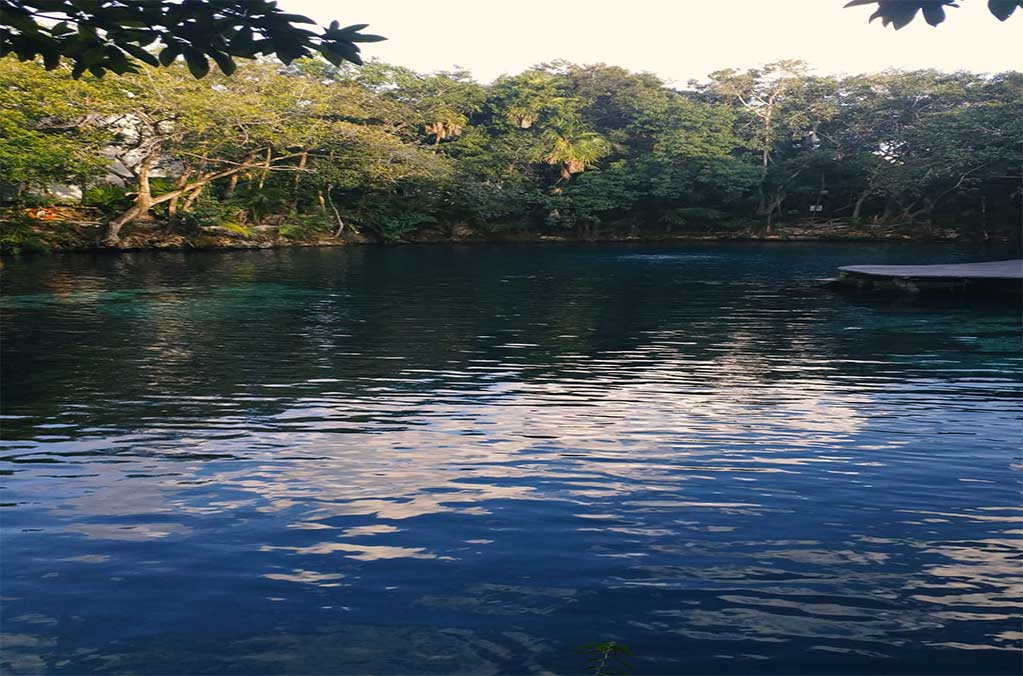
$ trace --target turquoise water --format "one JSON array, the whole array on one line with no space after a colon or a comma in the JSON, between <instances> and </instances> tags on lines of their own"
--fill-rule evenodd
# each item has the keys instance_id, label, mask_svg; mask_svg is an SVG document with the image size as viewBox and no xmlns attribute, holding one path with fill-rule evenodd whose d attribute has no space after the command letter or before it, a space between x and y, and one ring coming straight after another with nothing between
<instances>
[{"instance_id":1,"label":"turquoise water","mask_svg":"<svg viewBox=\"0 0 1023 676\"><path fill-rule=\"evenodd\" d=\"M1019 305L971 300L838 297L815 284L840 265L998 259L1006 252L905 244L780 244L429 246L23 258L4 268L0 493L3 671L10 673L578 673L586 669L581 644L615 640L631 648L631 673L1019 673L1021 652L1021 329Z\"/></svg>"}]
</instances>

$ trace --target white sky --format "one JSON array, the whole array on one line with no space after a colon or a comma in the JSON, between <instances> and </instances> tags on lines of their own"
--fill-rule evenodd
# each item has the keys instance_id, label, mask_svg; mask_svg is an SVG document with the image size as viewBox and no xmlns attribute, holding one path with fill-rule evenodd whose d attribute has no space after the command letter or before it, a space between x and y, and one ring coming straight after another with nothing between
<instances>
[{"instance_id":1,"label":"white sky","mask_svg":"<svg viewBox=\"0 0 1023 676\"><path fill-rule=\"evenodd\" d=\"M306 15L325 25L336 18L343 24L370 23L369 32L385 35L389 41L364 45L362 54L426 72L463 66L484 82L504 73L516 73L538 63L560 58L579 63L607 63L638 71L650 71L677 85L725 67L747 68L783 58L802 58L823 73L861 73L893 68L908 69L929 68L986 72L1023 69L1023 16L1019 12L1003 24L988 13L985 0L960 0L962 7L947 9L948 19L935 29L921 19L899 31L866 21L874 6L843 9L846 0L583 0L446 0L437 3L418 0L370 0L340 3L335 0L279 0L283 10Z\"/></svg>"}]
</instances>

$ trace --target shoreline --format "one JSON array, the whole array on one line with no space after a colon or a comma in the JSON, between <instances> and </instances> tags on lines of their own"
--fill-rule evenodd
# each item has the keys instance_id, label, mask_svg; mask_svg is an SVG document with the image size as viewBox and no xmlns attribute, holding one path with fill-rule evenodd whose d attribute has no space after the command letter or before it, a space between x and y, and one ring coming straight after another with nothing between
<instances>
[{"instance_id":1,"label":"shoreline","mask_svg":"<svg viewBox=\"0 0 1023 676\"><path fill-rule=\"evenodd\" d=\"M543 233L517 229L490 231L463 225L422 230L394 240L351 232L338 237L317 237L289 239L274 235L246 238L214 228L189 236L168 233L158 224L126 234L119 247L104 246L98 240L93 223L46 223L22 232L22 241L12 245L6 241L2 253L3 257L63 253L124 253L148 251L219 251L353 246L358 245L487 244L548 243L595 243L747 242L875 242L898 241L990 243L1011 243L1016 238L1003 231L967 234L955 229L920 226L859 226L828 224L777 224L770 233L753 229L703 232L642 233L613 230L581 236L575 233ZM10 227L3 222L0 227Z\"/></svg>"}]
</instances>

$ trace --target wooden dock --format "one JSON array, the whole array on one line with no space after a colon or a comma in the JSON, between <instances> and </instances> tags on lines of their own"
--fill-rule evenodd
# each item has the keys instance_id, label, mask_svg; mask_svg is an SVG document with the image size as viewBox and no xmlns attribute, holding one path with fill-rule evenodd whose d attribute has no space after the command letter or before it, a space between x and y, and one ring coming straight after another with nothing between
<instances>
[{"instance_id":1,"label":"wooden dock","mask_svg":"<svg viewBox=\"0 0 1023 676\"><path fill-rule=\"evenodd\" d=\"M846 266L839 268L840 275L836 282L839 286L852 287L862 290L893 290L913 292L934 291L971 291L1019 294L1023 293L1023 259L957 264L923 265L870 265Z\"/></svg>"}]
</instances>

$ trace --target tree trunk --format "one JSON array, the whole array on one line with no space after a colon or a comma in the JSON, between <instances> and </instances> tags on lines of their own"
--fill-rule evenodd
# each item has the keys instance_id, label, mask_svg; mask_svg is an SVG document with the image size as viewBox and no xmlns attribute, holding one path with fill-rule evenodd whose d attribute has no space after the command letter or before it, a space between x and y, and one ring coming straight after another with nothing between
<instances>
[{"instance_id":1,"label":"tree trunk","mask_svg":"<svg viewBox=\"0 0 1023 676\"><path fill-rule=\"evenodd\" d=\"M238 172L231 175L227 186L224 193L224 199L232 199L235 193L240 179L244 174L251 181L251 171L246 171L244 172ZM257 152L251 152L246 155L242 161L242 164L251 165L255 160Z\"/></svg>"},{"instance_id":2,"label":"tree trunk","mask_svg":"<svg viewBox=\"0 0 1023 676\"><path fill-rule=\"evenodd\" d=\"M168 216L172 219L177 216L178 198L177 195L168 202ZM192 169L188 169L180 176L175 189L181 189L188 183L188 179L194 171Z\"/></svg>"},{"instance_id":3,"label":"tree trunk","mask_svg":"<svg viewBox=\"0 0 1023 676\"><path fill-rule=\"evenodd\" d=\"M980 197L981 217L981 227L984 241L989 239L989 234L987 228L988 221L987 214L987 198L985 194Z\"/></svg>"},{"instance_id":4,"label":"tree trunk","mask_svg":"<svg viewBox=\"0 0 1023 676\"><path fill-rule=\"evenodd\" d=\"M103 240L103 245L115 247L120 244L119 234L123 226L137 219L141 213L141 208L137 205L133 205L119 217L109 222L106 227Z\"/></svg>"},{"instance_id":5,"label":"tree trunk","mask_svg":"<svg viewBox=\"0 0 1023 676\"><path fill-rule=\"evenodd\" d=\"M768 100L767 106L762 118L764 122L763 135L763 143L760 180L758 186L758 214L764 215L766 206L766 184L769 173L771 157L770 152L773 139L772 128L775 96L773 94ZM768 221L768 227L770 227L770 213L767 213Z\"/></svg>"},{"instance_id":6,"label":"tree trunk","mask_svg":"<svg viewBox=\"0 0 1023 676\"><path fill-rule=\"evenodd\" d=\"M778 191L775 195L771 202L767 205L766 210L765 234L770 234L773 230L773 216L776 211L780 213L782 205L786 196L787 195L783 192Z\"/></svg>"},{"instance_id":7,"label":"tree trunk","mask_svg":"<svg viewBox=\"0 0 1023 676\"><path fill-rule=\"evenodd\" d=\"M929 222L930 214L933 208L934 204L931 200L924 198L924 207L914 210L912 208L918 204L916 200L902 210L901 220L911 225L915 222L918 217L922 215L926 215L926 221Z\"/></svg>"},{"instance_id":8,"label":"tree trunk","mask_svg":"<svg viewBox=\"0 0 1023 676\"><path fill-rule=\"evenodd\" d=\"M334 234L334 237L340 237L345 228L345 224L333 200L332 195L333 185L328 185L326 192L326 199L335 217L338 227Z\"/></svg>"},{"instance_id":9,"label":"tree trunk","mask_svg":"<svg viewBox=\"0 0 1023 676\"><path fill-rule=\"evenodd\" d=\"M267 147L265 159L263 163L263 169L258 184L258 189L263 190L267 178L269 174L272 154L272 149Z\"/></svg>"},{"instance_id":10,"label":"tree trunk","mask_svg":"<svg viewBox=\"0 0 1023 676\"><path fill-rule=\"evenodd\" d=\"M125 224L146 217L153 205L153 200L150 187L150 171L159 155L160 143L155 143L141 161L136 171L137 194L133 206L118 218L109 223L103 237L103 243L107 246L117 246L120 241L119 233Z\"/></svg>"},{"instance_id":11,"label":"tree trunk","mask_svg":"<svg viewBox=\"0 0 1023 676\"><path fill-rule=\"evenodd\" d=\"M138 190L136 199L136 203L140 211L139 218L146 218L152 205L152 197L149 179L150 170L151 166L155 160L155 155L150 154L146 157L139 166L138 173Z\"/></svg>"},{"instance_id":12,"label":"tree trunk","mask_svg":"<svg viewBox=\"0 0 1023 676\"><path fill-rule=\"evenodd\" d=\"M240 172L235 174L231 175L228 185L225 190L224 195L224 199L230 199L233 197L236 190L240 175Z\"/></svg>"},{"instance_id":13,"label":"tree trunk","mask_svg":"<svg viewBox=\"0 0 1023 676\"><path fill-rule=\"evenodd\" d=\"M766 193L765 189L769 168L768 164L769 158L766 150L763 155L763 161L760 178L758 185L758 194L757 215L765 215L767 207Z\"/></svg>"},{"instance_id":14,"label":"tree trunk","mask_svg":"<svg viewBox=\"0 0 1023 676\"><path fill-rule=\"evenodd\" d=\"M932 200L928 198L924 198L924 204L923 213L926 219L926 223L929 225L933 225L933 212L937 206L939 197L938 199Z\"/></svg>"},{"instance_id":15,"label":"tree trunk","mask_svg":"<svg viewBox=\"0 0 1023 676\"><path fill-rule=\"evenodd\" d=\"M297 165L298 171L295 175L293 180L291 208L291 211L297 212L301 174L301 172L305 169L308 158L308 151L302 151Z\"/></svg>"},{"instance_id":16,"label":"tree trunk","mask_svg":"<svg viewBox=\"0 0 1023 676\"><path fill-rule=\"evenodd\" d=\"M871 194L872 190L868 188L861 192L856 201L851 217L854 221L861 217L862 209L866 201Z\"/></svg>"},{"instance_id":17,"label":"tree trunk","mask_svg":"<svg viewBox=\"0 0 1023 676\"><path fill-rule=\"evenodd\" d=\"M148 183L148 166L144 172L146 180L145 193L142 203L137 199L135 204L119 216L108 223L105 234L104 241L107 245L115 246L119 243L118 235L123 226L143 216L143 204L146 211L153 206L174 200L185 194L190 193L183 207L187 209L198 197L204 187L215 180L231 176L246 170L253 169L251 165L241 164L228 169L199 176L196 180L184 186L154 198L150 195ZM260 165L267 174L270 170L272 155L268 148L267 159ZM278 157L276 161L286 160L296 155L288 155Z\"/></svg>"},{"instance_id":18,"label":"tree trunk","mask_svg":"<svg viewBox=\"0 0 1023 676\"><path fill-rule=\"evenodd\" d=\"M203 192L206 184L204 183L189 194L186 198L182 206L182 211L189 211L193 205Z\"/></svg>"},{"instance_id":19,"label":"tree trunk","mask_svg":"<svg viewBox=\"0 0 1023 676\"><path fill-rule=\"evenodd\" d=\"M883 212L880 216L880 222L886 224L890 223L892 218L894 215L897 203L894 196L888 196Z\"/></svg>"}]
</instances>

